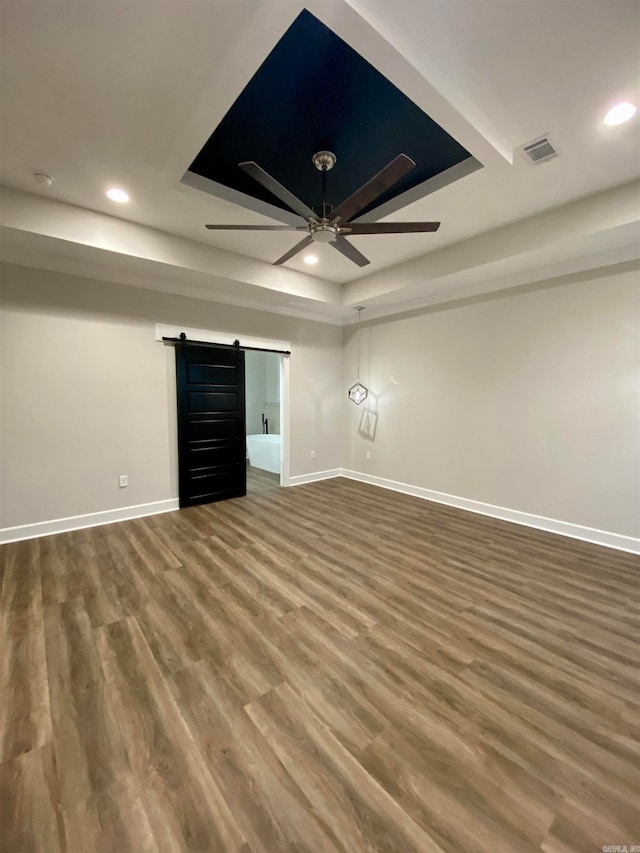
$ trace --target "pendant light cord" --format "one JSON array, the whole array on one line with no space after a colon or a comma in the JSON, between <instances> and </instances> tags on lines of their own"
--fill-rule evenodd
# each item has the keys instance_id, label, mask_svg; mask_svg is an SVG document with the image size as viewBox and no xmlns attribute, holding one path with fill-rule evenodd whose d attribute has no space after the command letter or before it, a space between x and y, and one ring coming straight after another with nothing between
<instances>
[{"instance_id":1,"label":"pendant light cord","mask_svg":"<svg viewBox=\"0 0 640 853\"><path fill-rule=\"evenodd\" d=\"M357 382L349 389L348 394L350 400L359 406L368 396L368 390L360 381L361 333L361 313L365 306L356 306L354 309L358 311L357 332L356 336L357 356Z\"/></svg>"},{"instance_id":2,"label":"pendant light cord","mask_svg":"<svg viewBox=\"0 0 640 853\"><path fill-rule=\"evenodd\" d=\"M361 320L361 313L364 308L362 307L355 308L358 312L357 342L357 380L359 383L360 377L360 356Z\"/></svg>"}]
</instances>

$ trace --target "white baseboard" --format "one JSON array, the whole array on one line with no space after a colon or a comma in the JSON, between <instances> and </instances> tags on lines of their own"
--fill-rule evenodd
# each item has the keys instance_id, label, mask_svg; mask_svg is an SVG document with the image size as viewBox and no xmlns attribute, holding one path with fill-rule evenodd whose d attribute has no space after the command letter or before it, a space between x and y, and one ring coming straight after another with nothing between
<instances>
[{"instance_id":1,"label":"white baseboard","mask_svg":"<svg viewBox=\"0 0 640 853\"><path fill-rule=\"evenodd\" d=\"M178 497L166 500L92 513L70 517L0 529L0 544L18 541L112 523L166 512L179 509L179 502Z\"/></svg>"},{"instance_id":2,"label":"white baseboard","mask_svg":"<svg viewBox=\"0 0 640 853\"><path fill-rule=\"evenodd\" d=\"M289 486L302 485L340 476L439 503L518 524L640 555L640 539L484 503L347 469L338 468L290 477ZM157 514L179 509L178 497L166 500L24 525L0 529L0 544L18 541Z\"/></svg>"},{"instance_id":3,"label":"white baseboard","mask_svg":"<svg viewBox=\"0 0 640 853\"><path fill-rule=\"evenodd\" d=\"M431 490L347 469L342 469L341 476L402 493L518 524L636 554L640 554L640 539L535 515Z\"/></svg>"},{"instance_id":4,"label":"white baseboard","mask_svg":"<svg viewBox=\"0 0 640 853\"><path fill-rule=\"evenodd\" d=\"M290 486L295 486L314 482L326 479L338 477L343 475L343 469L339 468L336 469L332 469L310 473L311 474L299 475L290 477L288 484Z\"/></svg>"}]
</instances>

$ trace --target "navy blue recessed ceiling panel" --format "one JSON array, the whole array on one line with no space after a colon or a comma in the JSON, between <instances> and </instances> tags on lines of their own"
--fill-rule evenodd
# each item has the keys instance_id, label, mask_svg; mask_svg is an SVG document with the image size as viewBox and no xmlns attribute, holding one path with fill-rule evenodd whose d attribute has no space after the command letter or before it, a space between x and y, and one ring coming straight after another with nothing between
<instances>
[{"instance_id":1,"label":"navy blue recessed ceiling panel","mask_svg":"<svg viewBox=\"0 0 640 853\"><path fill-rule=\"evenodd\" d=\"M471 154L361 56L307 11L303 11L288 29L244 89L190 166L190 172L287 211L288 207L242 171L237 164L252 159L310 207L320 202L321 177L311 161L313 154L323 149L335 152L338 161L327 179L327 200L336 207L401 152L414 159L417 167L373 203L375 208L471 157Z\"/></svg>"}]
</instances>

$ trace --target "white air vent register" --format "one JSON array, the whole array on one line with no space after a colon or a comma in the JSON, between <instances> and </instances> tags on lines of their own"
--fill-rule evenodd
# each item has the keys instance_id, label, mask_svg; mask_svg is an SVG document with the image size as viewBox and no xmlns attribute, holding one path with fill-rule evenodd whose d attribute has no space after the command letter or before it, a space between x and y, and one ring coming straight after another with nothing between
<instances>
[{"instance_id":1,"label":"white air vent register","mask_svg":"<svg viewBox=\"0 0 640 853\"><path fill-rule=\"evenodd\" d=\"M557 151L548 136L544 136L523 146L521 150L526 159L532 164L535 165L545 162L558 156Z\"/></svg>"}]
</instances>

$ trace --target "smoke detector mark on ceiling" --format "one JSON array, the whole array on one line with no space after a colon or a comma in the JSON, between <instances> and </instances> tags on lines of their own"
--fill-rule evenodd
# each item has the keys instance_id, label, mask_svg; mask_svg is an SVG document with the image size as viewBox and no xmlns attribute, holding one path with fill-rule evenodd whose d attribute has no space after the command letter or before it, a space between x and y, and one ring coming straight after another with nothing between
<instances>
[{"instance_id":1,"label":"smoke detector mark on ceiling","mask_svg":"<svg viewBox=\"0 0 640 853\"><path fill-rule=\"evenodd\" d=\"M543 136L530 143L522 146L521 151L530 164L536 165L545 162L558 156L558 153L548 136Z\"/></svg>"}]
</instances>

